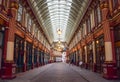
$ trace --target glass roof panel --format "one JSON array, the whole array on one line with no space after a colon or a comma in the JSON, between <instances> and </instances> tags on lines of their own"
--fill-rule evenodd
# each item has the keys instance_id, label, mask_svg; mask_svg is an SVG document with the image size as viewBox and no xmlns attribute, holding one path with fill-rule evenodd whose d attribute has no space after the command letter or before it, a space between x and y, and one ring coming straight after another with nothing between
<instances>
[{"instance_id":1,"label":"glass roof panel","mask_svg":"<svg viewBox=\"0 0 120 82\"><path fill-rule=\"evenodd\" d=\"M60 37L63 42L64 41L69 42L72 35L77 27L77 25L85 10L89 1L92 1L90 0L30 0L32 6L35 12L35 15L38 17L37 21L38 20L42 28L46 34L51 44L54 41L60 40L59 39ZM57 34L57 30L59 28L62 30L62 34L60 36Z\"/></svg>"},{"instance_id":2,"label":"glass roof panel","mask_svg":"<svg viewBox=\"0 0 120 82\"><path fill-rule=\"evenodd\" d=\"M69 16L71 6L72 0L47 0L48 3L47 3L49 11L51 21L53 30L54 40L54 41L59 40L57 39L61 37L55 35L57 34L57 31L56 31L58 28L62 30L62 35L61 36L62 41L64 41L64 38L66 29Z\"/></svg>"}]
</instances>

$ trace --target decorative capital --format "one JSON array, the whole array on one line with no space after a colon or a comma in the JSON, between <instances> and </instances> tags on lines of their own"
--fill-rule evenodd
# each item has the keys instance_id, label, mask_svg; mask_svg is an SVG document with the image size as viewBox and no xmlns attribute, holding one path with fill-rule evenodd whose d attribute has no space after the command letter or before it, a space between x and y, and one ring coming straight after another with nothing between
<instances>
[{"instance_id":1,"label":"decorative capital","mask_svg":"<svg viewBox=\"0 0 120 82\"><path fill-rule=\"evenodd\" d=\"M109 6L107 2L105 1L101 1L100 8L102 9L110 7Z\"/></svg>"},{"instance_id":2,"label":"decorative capital","mask_svg":"<svg viewBox=\"0 0 120 82\"><path fill-rule=\"evenodd\" d=\"M19 7L18 2L13 0L10 5L10 8L14 8L18 9Z\"/></svg>"}]
</instances>

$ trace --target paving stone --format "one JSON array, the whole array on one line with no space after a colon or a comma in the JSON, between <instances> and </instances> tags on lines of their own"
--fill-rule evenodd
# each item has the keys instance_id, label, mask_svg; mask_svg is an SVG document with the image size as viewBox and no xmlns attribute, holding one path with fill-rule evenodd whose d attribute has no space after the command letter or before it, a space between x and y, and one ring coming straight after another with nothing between
<instances>
[{"instance_id":1,"label":"paving stone","mask_svg":"<svg viewBox=\"0 0 120 82\"><path fill-rule=\"evenodd\" d=\"M74 65L70 65L65 63L53 63L51 64L50 64L37 68L34 69L23 73L17 75L17 78L16 78L12 80L0 80L0 82L120 82L120 80L107 80L103 78L101 74L90 71L91 70L81 69L81 68Z\"/></svg>"}]
</instances>

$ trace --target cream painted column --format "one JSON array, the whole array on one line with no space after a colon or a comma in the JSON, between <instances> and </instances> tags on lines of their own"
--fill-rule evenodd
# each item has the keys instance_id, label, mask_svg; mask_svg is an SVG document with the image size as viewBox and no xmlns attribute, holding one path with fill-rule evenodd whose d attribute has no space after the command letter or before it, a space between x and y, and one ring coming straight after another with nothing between
<instances>
[{"instance_id":1,"label":"cream painted column","mask_svg":"<svg viewBox=\"0 0 120 82\"><path fill-rule=\"evenodd\" d=\"M92 43L93 47L93 63L96 63L96 51L95 47L95 43L94 39Z\"/></svg>"},{"instance_id":2,"label":"cream painted column","mask_svg":"<svg viewBox=\"0 0 120 82\"><path fill-rule=\"evenodd\" d=\"M112 43L110 42L105 42L105 59L106 57L105 61L110 61L108 62L112 61L111 62L113 61L112 48Z\"/></svg>"},{"instance_id":3,"label":"cream painted column","mask_svg":"<svg viewBox=\"0 0 120 82\"><path fill-rule=\"evenodd\" d=\"M87 46L84 47L85 53L85 63L87 63Z\"/></svg>"},{"instance_id":4,"label":"cream painted column","mask_svg":"<svg viewBox=\"0 0 120 82\"><path fill-rule=\"evenodd\" d=\"M24 42L24 64L26 64L26 39Z\"/></svg>"},{"instance_id":5,"label":"cream painted column","mask_svg":"<svg viewBox=\"0 0 120 82\"><path fill-rule=\"evenodd\" d=\"M9 61L13 61L14 55L13 56L14 52L14 42L10 41L8 41L7 44L7 51L6 60Z\"/></svg>"},{"instance_id":6,"label":"cream painted column","mask_svg":"<svg viewBox=\"0 0 120 82\"><path fill-rule=\"evenodd\" d=\"M79 57L80 55L80 61L84 60L82 58L82 56L83 55L82 52L83 52L82 49L83 48L80 48L80 52Z\"/></svg>"},{"instance_id":7,"label":"cream painted column","mask_svg":"<svg viewBox=\"0 0 120 82\"><path fill-rule=\"evenodd\" d=\"M32 47L32 64L34 64L34 44Z\"/></svg>"}]
</instances>

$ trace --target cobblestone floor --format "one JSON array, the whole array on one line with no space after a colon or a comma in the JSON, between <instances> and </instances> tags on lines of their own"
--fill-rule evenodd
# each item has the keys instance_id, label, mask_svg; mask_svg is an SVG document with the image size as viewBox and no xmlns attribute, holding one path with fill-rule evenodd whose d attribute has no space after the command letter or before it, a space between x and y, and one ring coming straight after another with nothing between
<instances>
[{"instance_id":1,"label":"cobblestone floor","mask_svg":"<svg viewBox=\"0 0 120 82\"><path fill-rule=\"evenodd\" d=\"M83 69L79 69L81 68L73 65L71 65L64 63L51 63L53 64L49 64L38 68L36 68L33 70L27 71L29 72L22 73L16 76L18 77L12 80L0 80L0 82L120 82L120 80L107 80L103 78L102 77L100 74L92 72L88 70Z\"/></svg>"}]
</instances>

